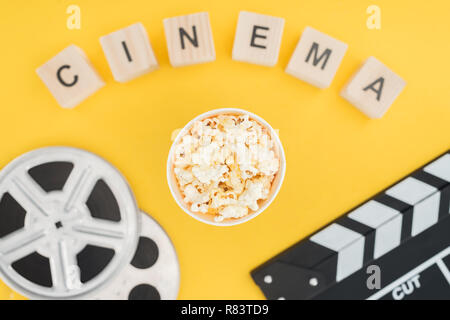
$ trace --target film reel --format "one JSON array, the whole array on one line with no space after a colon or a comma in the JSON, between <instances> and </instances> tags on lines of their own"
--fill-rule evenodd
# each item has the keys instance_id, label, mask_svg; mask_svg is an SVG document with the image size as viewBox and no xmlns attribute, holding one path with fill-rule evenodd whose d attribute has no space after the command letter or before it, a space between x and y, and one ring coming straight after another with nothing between
<instances>
[{"instance_id":1,"label":"film reel","mask_svg":"<svg viewBox=\"0 0 450 320\"><path fill-rule=\"evenodd\" d=\"M141 233L135 254L130 264L126 266L120 274L108 285L104 287L101 291L94 295L93 299L124 300L173 300L177 298L180 281L180 274L179 265L175 249L168 236L159 224L147 214L143 212L141 214Z\"/></svg>"},{"instance_id":2,"label":"film reel","mask_svg":"<svg viewBox=\"0 0 450 320\"><path fill-rule=\"evenodd\" d=\"M0 173L0 275L5 282L14 289L29 298L46 299L81 299L93 294L114 279L131 260L136 249L139 231L137 222L140 218L134 196L123 176L110 164L96 155L79 149L64 147L50 147L32 151L19 157L6 166Z\"/></svg>"}]
</instances>

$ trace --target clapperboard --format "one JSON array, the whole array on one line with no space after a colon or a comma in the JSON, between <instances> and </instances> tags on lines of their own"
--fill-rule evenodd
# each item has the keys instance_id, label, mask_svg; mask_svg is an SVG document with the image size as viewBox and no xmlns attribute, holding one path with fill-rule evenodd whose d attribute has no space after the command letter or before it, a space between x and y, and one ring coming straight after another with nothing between
<instances>
[{"instance_id":1,"label":"clapperboard","mask_svg":"<svg viewBox=\"0 0 450 320\"><path fill-rule=\"evenodd\" d=\"M334 221L316 233L294 245L251 272L253 279L268 299L450 299L450 213L449 209L450 195L450 151L447 152ZM378 268L381 284L378 289L368 285L368 279L372 275L371 271Z\"/></svg>"}]
</instances>

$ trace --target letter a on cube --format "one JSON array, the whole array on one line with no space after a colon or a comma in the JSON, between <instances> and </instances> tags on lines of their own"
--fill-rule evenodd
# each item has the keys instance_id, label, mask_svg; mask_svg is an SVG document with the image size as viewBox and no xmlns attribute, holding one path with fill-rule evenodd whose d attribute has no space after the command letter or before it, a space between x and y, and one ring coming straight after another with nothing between
<instances>
[{"instance_id":1,"label":"letter a on cube","mask_svg":"<svg viewBox=\"0 0 450 320\"><path fill-rule=\"evenodd\" d=\"M154 54L145 29L141 23L137 23L130 26L101 37L100 42L115 80L119 82L126 82L154 70L158 68L158 64Z\"/></svg>"},{"instance_id":2,"label":"letter a on cube","mask_svg":"<svg viewBox=\"0 0 450 320\"><path fill-rule=\"evenodd\" d=\"M214 61L215 59L215 50L209 18L209 14L205 12L169 18L163 20L170 62L173 67L183 66Z\"/></svg>"},{"instance_id":3,"label":"letter a on cube","mask_svg":"<svg viewBox=\"0 0 450 320\"><path fill-rule=\"evenodd\" d=\"M73 108L105 85L104 83L91 64L82 50L75 45L71 45L62 51L35 71L48 88L60 105L65 108Z\"/></svg>"},{"instance_id":4,"label":"letter a on cube","mask_svg":"<svg viewBox=\"0 0 450 320\"><path fill-rule=\"evenodd\" d=\"M347 100L370 118L380 118L384 115L403 89L406 84L406 82L378 60L373 57L369 57L363 65L351 79L341 92L341 96Z\"/></svg>"},{"instance_id":5,"label":"letter a on cube","mask_svg":"<svg viewBox=\"0 0 450 320\"><path fill-rule=\"evenodd\" d=\"M348 45L342 42L316 30L310 27L306 27L301 37L293 54L285 71L289 74L299 79L307 82L319 88L325 88L329 87L346 52Z\"/></svg>"},{"instance_id":6,"label":"letter a on cube","mask_svg":"<svg viewBox=\"0 0 450 320\"><path fill-rule=\"evenodd\" d=\"M282 18L242 11L239 15L232 54L233 60L268 66L273 66L277 63L280 49L285 20Z\"/></svg>"}]
</instances>

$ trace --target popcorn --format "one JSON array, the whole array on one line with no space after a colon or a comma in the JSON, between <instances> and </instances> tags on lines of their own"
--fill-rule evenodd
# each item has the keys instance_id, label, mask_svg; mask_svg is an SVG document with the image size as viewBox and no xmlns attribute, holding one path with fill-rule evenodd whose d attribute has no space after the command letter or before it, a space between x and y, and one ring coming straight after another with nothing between
<instances>
[{"instance_id":1,"label":"popcorn","mask_svg":"<svg viewBox=\"0 0 450 320\"><path fill-rule=\"evenodd\" d=\"M197 178L201 183L205 184L209 184L214 181L224 182L226 180L223 175L230 170L228 168L226 165L216 165L212 167L204 166L196 166L192 168L192 172L196 179Z\"/></svg>"},{"instance_id":2,"label":"popcorn","mask_svg":"<svg viewBox=\"0 0 450 320\"><path fill-rule=\"evenodd\" d=\"M226 207L225 207L219 211L220 215L214 219L218 222L222 221L227 218L238 218L246 216L248 213L248 208L236 205L231 205Z\"/></svg>"},{"instance_id":3,"label":"popcorn","mask_svg":"<svg viewBox=\"0 0 450 320\"><path fill-rule=\"evenodd\" d=\"M280 160L276 151L276 145L267 128L247 115L241 115L223 114L195 122L187 133L175 147L173 163L173 168L184 202L188 204L191 212L213 215L216 221L241 218L259 209L261 202L269 197L271 186L280 166Z\"/></svg>"},{"instance_id":4,"label":"popcorn","mask_svg":"<svg viewBox=\"0 0 450 320\"><path fill-rule=\"evenodd\" d=\"M258 205L257 201L261 199L266 199L268 195L270 186L264 185L264 181L256 180L257 181L247 180L245 191L239 196L239 203L243 204L252 210L256 211L258 209Z\"/></svg>"},{"instance_id":5,"label":"popcorn","mask_svg":"<svg viewBox=\"0 0 450 320\"><path fill-rule=\"evenodd\" d=\"M189 171L181 168L175 167L177 168L174 168L175 175L176 175L178 179L178 183L182 186L183 186L190 183L194 180L194 175Z\"/></svg>"}]
</instances>

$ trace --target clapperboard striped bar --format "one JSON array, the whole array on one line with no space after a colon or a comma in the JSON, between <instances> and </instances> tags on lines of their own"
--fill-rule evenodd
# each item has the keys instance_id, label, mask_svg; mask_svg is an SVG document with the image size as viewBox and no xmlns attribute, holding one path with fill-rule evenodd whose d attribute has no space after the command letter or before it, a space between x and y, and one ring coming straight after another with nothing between
<instances>
[{"instance_id":1,"label":"clapperboard striped bar","mask_svg":"<svg viewBox=\"0 0 450 320\"><path fill-rule=\"evenodd\" d=\"M410 279L404 277L409 274L418 273L432 266L440 270L439 274L425 277L429 288L428 294L422 292L420 297L450 298L450 281L448 269L450 262L449 250L450 240L450 151L447 152L356 208L345 214L305 240L301 241L254 270L250 274L268 299L311 299L344 298L361 299L372 298L377 299L389 296L390 290ZM376 265L380 267L382 290L369 289L366 282L369 275L363 266ZM404 298L405 294L399 294L398 289L394 298ZM408 283L412 290L405 290L407 294L411 293L415 284ZM438 284L433 284L439 276L443 281L437 280ZM415 287L421 287L418 280ZM433 288L430 284L438 286Z\"/></svg>"}]
</instances>

